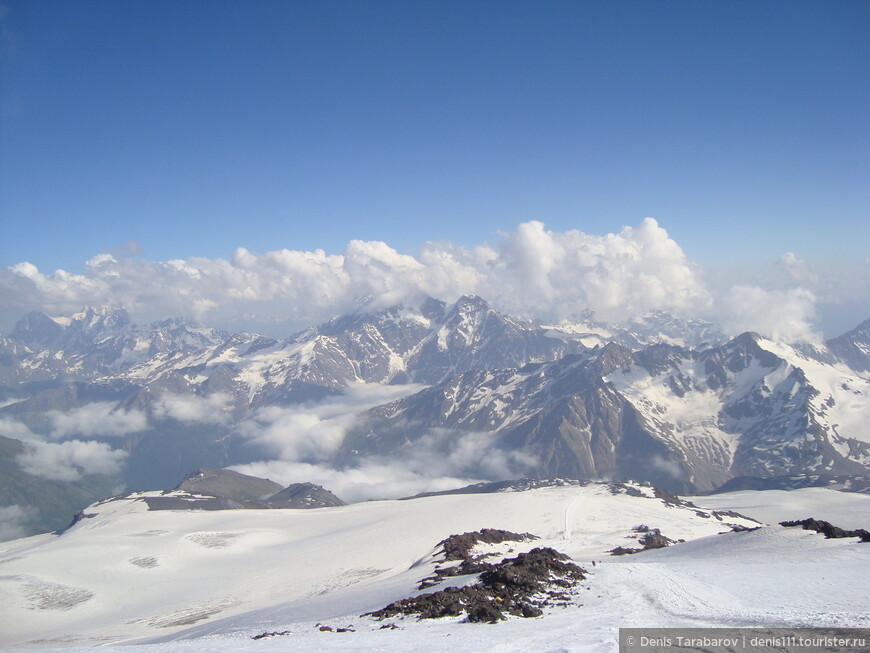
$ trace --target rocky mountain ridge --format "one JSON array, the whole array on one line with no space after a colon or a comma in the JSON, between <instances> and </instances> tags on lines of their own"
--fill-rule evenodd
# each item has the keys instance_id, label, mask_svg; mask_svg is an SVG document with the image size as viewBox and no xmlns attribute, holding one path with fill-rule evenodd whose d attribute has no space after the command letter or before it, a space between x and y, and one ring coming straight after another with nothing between
<instances>
[{"instance_id":1,"label":"rocky mountain ridge","mask_svg":"<svg viewBox=\"0 0 870 653\"><path fill-rule=\"evenodd\" d=\"M0 344L0 435L22 443L15 461L37 477L64 474L69 481L95 471L107 472L133 491L175 486L189 470L276 460L355 471L372 461L400 468L432 456L446 476L491 481L522 476L642 480L675 491L709 491L736 476L766 477L809 474L866 475L870 466L870 383L870 338L865 324L819 348L794 347L747 333L725 341L713 325L656 315L610 330L586 318L577 324L548 325L502 315L479 297L463 297L452 305L429 298L416 305L357 311L280 340L248 333L229 334L174 319L139 328L118 308L92 308L66 319L30 314ZM338 419L338 440L316 426ZM275 447L289 440L297 443L288 452ZM41 458L54 461L40 471Z\"/></svg>"}]
</instances>

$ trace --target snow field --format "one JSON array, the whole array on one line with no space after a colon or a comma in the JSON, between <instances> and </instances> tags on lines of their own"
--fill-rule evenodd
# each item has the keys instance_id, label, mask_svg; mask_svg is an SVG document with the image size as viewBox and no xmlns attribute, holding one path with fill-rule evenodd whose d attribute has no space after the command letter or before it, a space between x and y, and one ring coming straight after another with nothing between
<instances>
[{"instance_id":1,"label":"snow field","mask_svg":"<svg viewBox=\"0 0 870 653\"><path fill-rule=\"evenodd\" d=\"M717 534L730 528L715 518L653 498L611 493L604 483L491 494L438 496L406 501L377 501L330 509L256 511L145 511L144 501L111 501L88 508L90 516L60 536L46 535L0 544L0 647L39 649L110 644L108 650L127 650L123 644L142 643L147 651L266 651L279 650L466 651L615 651L619 626L786 625L870 626L870 547L847 540L827 540L814 533L775 526L750 532ZM513 619L494 625L459 624L456 619L417 622L413 619L394 620L399 628L381 630L382 623L359 615L415 593L418 582L433 571L437 543L450 534L492 528L537 534L542 539L488 548L513 554L538 546L551 546L572 556L590 575L575 591L575 605L551 608L541 619ZM813 516L839 524L835 517L849 512L864 526L870 524L868 497L815 488L790 492L735 493L694 499L698 505L735 508L742 502L759 516L814 507ZM632 529L642 524L687 543L631 556L611 557L605 551L616 546L638 546ZM335 627L354 625L355 633L320 632L320 622ZM287 630L293 634L252 640L255 634ZM827 497L831 515L821 511ZM725 517L724 522L753 523Z\"/></svg>"}]
</instances>

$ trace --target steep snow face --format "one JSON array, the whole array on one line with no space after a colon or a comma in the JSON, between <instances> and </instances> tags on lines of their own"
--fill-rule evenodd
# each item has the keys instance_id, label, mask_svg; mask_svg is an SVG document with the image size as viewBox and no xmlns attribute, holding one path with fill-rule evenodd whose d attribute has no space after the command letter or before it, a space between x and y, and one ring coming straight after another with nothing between
<instances>
[{"instance_id":1,"label":"steep snow face","mask_svg":"<svg viewBox=\"0 0 870 653\"><path fill-rule=\"evenodd\" d=\"M847 440L856 440L870 444L870 381L855 375L853 371L843 365L828 365L803 355L792 347L764 339L761 344L768 350L775 353L794 367L801 370L807 381L816 391L809 399L809 405L816 420L824 427L831 430L837 437L835 441L840 451L847 456L849 450Z\"/></svg>"},{"instance_id":2,"label":"steep snow face","mask_svg":"<svg viewBox=\"0 0 870 653\"><path fill-rule=\"evenodd\" d=\"M863 380L839 368L800 356L792 348L778 349L754 334L745 334L721 346L697 351L659 344L633 353L615 344L550 362L500 370L474 371L459 374L420 393L370 411L364 432L351 432L345 448L355 456L397 453L436 430L447 430L458 443L467 432L491 434L503 449L521 450L538 462L524 472L540 476L572 476L582 478L643 478L674 491L711 490L736 475L770 476L811 471L846 474L864 473L869 452L863 435L851 438L848 430L869 422L870 403Z\"/></svg>"},{"instance_id":3,"label":"steep snow face","mask_svg":"<svg viewBox=\"0 0 870 653\"><path fill-rule=\"evenodd\" d=\"M865 607L870 599L870 546L851 540L828 540L812 532L771 526L750 532L729 532L732 524L759 526L749 520L656 497L651 488L634 485L587 484L488 494L439 496L407 501L387 501L302 511L146 511L145 494L94 505L77 524L63 534L6 542L0 552L0 599L4 608L0 636L5 646L35 649L100 645L121 652L129 643L144 651L351 650L402 651L478 650L529 651L569 646L578 651L616 651L619 626L870 626ZM449 534L496 528L539 535L539 540L511 544L513 554L546 545L566 553L590 573L562 607L550 608L540 619L514 619L492 626L458 623L456 617L427 621L392 619L397 628L359 615L416 592L418 581L432 573L439 555L435 545ZM685 543L629 556L611 557L607 550L635 543L641 525ZM758 494L757 506L778 521L780 508L806 492ZM842 494L857 522L870 520L869 497ZM353 627L350 633L323 632L321 626ZM731 507L725 494L716 496L720 508ZM263 632L288 633L253 641ZM499 547L481 547L477 553L495 552Z\"/></svg>"},{"instance_id":4,"label":"steep snow face","mask_svg":"<svg viewBox=\"0 0 870 653\"><path fill-rule=\"evenodd\" d=\"M712 487L724 482L730 474L740 433L724 430L720 416L732 388L721 387L716 390L709 388L706 383L705 363L690 356L679 353L673 357L670 370L648 369L638 363L616 370L604 378L639 411L648 426L660 437L674 443L677 448L685 453L690 482L695 485L699 481ZM679 468L674 467L674 474L680 474Z\"/></svg>"},{"instance_id":5,"label":"steep snow face","mask_svg":"<svg viewBox=\"0 0 870 653\"><path fill-rule=\"evenodd\" d=\"M841 366L833 366L802 355L793 348L746 334L722 346L701 352L655 347L639 352L633 365L613 372L605 378L633 404L660 436L674 441L687 456L694 478L709 477L723 481L731 475L778 475L807 470L856 471L870 460L866 427L870 420L870 405L867 382Z\"/></svg>"}]
</instances>

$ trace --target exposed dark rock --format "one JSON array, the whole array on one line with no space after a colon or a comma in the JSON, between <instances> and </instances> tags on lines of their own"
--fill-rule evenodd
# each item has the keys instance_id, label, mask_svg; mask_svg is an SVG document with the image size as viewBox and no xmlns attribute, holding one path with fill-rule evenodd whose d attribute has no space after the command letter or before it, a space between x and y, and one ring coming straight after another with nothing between
<instances>
[{"instance_id":1,"label":"exposed dark rock","mask_svg":"<svg viewBox=\"0 0 870 653\"><path fill-rule=\"evenodd\" d=\"M870 320L866 320L853 330L826 342L827 347L832 354L855 370L860 371L870 371L870 333Z\"/></svg>"},{"instance_id":2,"label":"exposed dark rock","mask_svg":"<svg viewBox=\"0 0 870 653\"><path fill-rule=\"evenodd\" d=\"M478 531L461 534L454 534L438 543L443 549L445 556L444 561L459 560L469 560L470 552L474 546L480 543L495 544L511 541L520 542L538 539L535 535L528 533L520 534L504 530L485 528Z\"/></svg>"},{"instance_id":3,"label":"exposed dark rock","mask_svg":"<svg viewBox=\"0 0 870 653\"><path fill-rule=\"evenodd\" d=\"M436 568L435 575L422 580L417 589L424 589L436 585L446 578L466 575L479 574L490 569L491 565L482 560L496 554L485 554L474 557L471 553L472 548L480 543L498 544L505 542L519 542L533 540L539 538L529 533L520 534L498 529L483 529L478 531L461 534L454 534L438 543L444 555L442 562L461 560L460 564L452 566Z\"/></svg>"},{"instance_id":4,"label":"exposed dark rock","mask_svg":"<svg viewBox=\"0 0 870 653\"><path fill-rule=\"evenodd\" d=\"M420 619L466 615L466 621L492 623L504 619L509 615L528 618L541 616L543 607L554 597L564 598L564 592L552 592L551 587L569 588L585 578L585 570L570 561L569 557L549 547L541 547L494 564L481 563L486 567L477 583L461 587L448 587L438 591L396 601L382 609L362 616L372 616L380 619L402 615L416 615Z\"/></svg>"},{"instance_id":5,"label":"exposed dark rock","mask_svg":"<svg viewBox=\"0 0 870 653\"><path fill-rule=\"evenodd\" d=\"M199 470L190 475L177 489L118 495L103 502L130 499L143 500L151 511L168 510L208 510L267 509L305 509L346 505L338 497L320 486L309 483L292 484L274 495L262 500L233 498L273 486L281 487L269 481L239 474L229 477L224 475L225 470L214 472L207 470ZM205 484L211 492L197 491L181 488L199 485L197 481L204 478L208 481ZM88 515L77 516L74 522ZM230 481L229 487L225 482L228 477ZM218 484L212 483L217 478Z\"/></svg>"},{"instance_id":6,"label":"exposed dark rock","mask_svg":"<svg viewBox=\"0 0 870 653\"><path fill-rule=\"evenodd\" d=\"M272 637L279 636L283 636L291 634L292 631L286 630L279 632L275 631L271 632L264 632L260 634L252 636L251 639L256 640Z\"/></svg>"},{"instance_id":7,"label":"exposed dark rock","mask_svg":"<svg viewBox=\"0 0 870 653\"><path fill-rule=\"evenodd\" d=\"M265 500L268 507L275 508L298 508L305 509L325 507L334 507L346 505L341 499L321 486L306 482L293 484Z\"/></svg>"},{"instance_id":8,"label":"exposed dark rock","mask_svg":"<svg viewBox=\"0 0 870 653\"><path fill-rule=\"evenodd\" d=\"M638 553L643 549L618 546L608 551L611 555L615 556L628 555Z\"/></svg>"},{"instance_id":9,"label":"exposed dark rock","mask_svg":"<svg viewBox=\"0 0 870 653\"><path fill-rule=\"evenodd\" d=\"M644 524L633 529L635 532L644 534L637 540L642 545L641 548L621 547L623 546L616 547L608 552L615 556L633 554L650 549L663 548L676 542L675 541L663 535L658 528L651 529Z\"/></svg>"},{"instance_id":10,"label":"exposed dark rock","mask_svg":"<svg viewBox=\"0 0 870 653\"><path fill-rule=\"evenodd\" d=\"M246 502L242 502L225 497L196 495L187 493L175 492L171 494L167 493L161 495L157 494L143 497L150 511L169 510L221 510L242 509L251 506Z\"/></svg>"},{"instance_id":11,"label":"exposed dark rock","mask_svg":"<svg viewBox=\"0 0 870 653\"><path fill-rule=\"evenodd\" d=\"M857 537L863 542L870 542L870 532L864 529L846 530L835 526L826 521L809 518L808 519L797 521L788 521L780 522L780 525L786 527L795 527L800 526L805 530L812 530L824 534L826 538L852 538Z\"/></svg>"},{"instance_id":12,"label":"exposed dark rock","mask_svg":"<svg viewBox=\"0 0 870 653\"><path fill-rule=\"evenodd\" d=\"M654 529L647 533L639 540L645 550L648 549L663 548L675 542L662 534L659 529Z\"/></svg>"},{"instance_id":13,"label":"exposed dark rock","mask_svg":"<svg viewBox=\"0 0 870 653\"><path fill-rule=\"evenodd\" d=\"M749 532L757 530L762 526L753 527L749 527L737 524L731 526L731 532Z\"/></svg>"},{"instance_id":14,"label":"exposed dark rock","mask_svg":"<svg viewBox=\"0 0 870 653\"><path fill-rule=\"evenodd\" d=\"M191 473L175 488L197 494L203 494L229 498L239 501L254 500L261 500L276 494L283 489L281 485L270 480L260 478L225 469L218 470L198 469Z\"/></svg>"}]
</instances>

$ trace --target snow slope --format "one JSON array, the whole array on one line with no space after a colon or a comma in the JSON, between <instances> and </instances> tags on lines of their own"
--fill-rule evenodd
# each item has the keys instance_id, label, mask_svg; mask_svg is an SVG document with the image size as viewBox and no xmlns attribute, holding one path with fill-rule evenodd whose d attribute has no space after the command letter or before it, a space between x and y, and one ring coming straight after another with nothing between
<instances>
[{"instance_id":1,"label":"snow slope","mask_svg":"<svg viewBox=\"0 0 870 653\"><path fill-rule=\"evenodd\" d=\"M147 651L398 650L615 651L619 626L870 626L870 546L851 540L826 540L816 533L773 526L742 533L729 532L729 524L755 525L744 518L717 515L654 497L651 488L636 485L616 490L604 483L487 494L434 496L405 501L382 501L303 511L148 511L142 495L96 504L85 511L88 516L60 536L46 535L3 543L0 554L0 647L44 650L56 647L77 649L109 644L108 650L127 650L124 644L142 643ZM383 623L358 615L414 593L417 583L433 570L437 543L448 535L487 527L535 533L541 540L510 545L516 552L547 545L565 552L590 572L568 607L552 608L539 619L513 619L493 625L456 623L456 618L431 621L398 620L396 629L382 629ZM788 492L757 492L754 508L779 522L777 504L814 501L813 517L826 518L819 493L829 493L839 515L849 512L865 527L870 524L869 497L813 488ZM605 552L618 545L636 546L634 528L642 523L686 543L631 556L611 557ZM722 508L745 500L743 492L696 499ZM355 632L320 632L319 624L354 628ZM292 633L253 640L254 635L272 631Z\"/></svg>"},{"instance_id":2,"label":"snow slope","mask_svg":"<svg viewBox=\"0 0 870 653\"><path fill-rule=\"evenodd\" d=\"M749 490L686 498L696 504L718 510L733 510L763 522L774 523L784 521L805 519L811 517L824 520L846 529L855 529L862 528L870 530L870 495L836 491L821 487L810 487L792 491L778 490L755 491Z\"/></svg>"}]
</instances>

